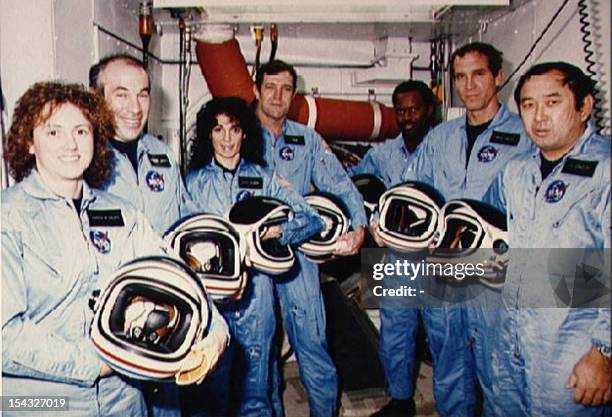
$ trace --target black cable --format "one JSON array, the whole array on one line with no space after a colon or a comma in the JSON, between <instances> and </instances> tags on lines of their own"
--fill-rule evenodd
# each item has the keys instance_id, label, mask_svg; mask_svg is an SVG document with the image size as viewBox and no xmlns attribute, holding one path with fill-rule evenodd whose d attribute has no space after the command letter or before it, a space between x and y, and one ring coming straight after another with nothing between
<instances>
[{"instance_id":1,"label":"black cable","mask_svg":"<svg viewBox=\"0 0 612 417\"><path fill-rule=\"evenodd\" d=\"M271 43L271 48L268 62L273 61L275 58L278 46L278 41L273 40Z\"/></svg>"},{"instance_id":2,"label":"black cable","mask_svg":"<svg viewBox=\"0 0 612 417\"><path fill-rule=\"evenodd\" d=\"M259 69L260 65L260 59L262 42L258 41L256 44L256 51L255 60L251 73L251 78L255 78L257 70Z\"/></svg>"},{"instance_id":3,"label":"black cable","mask_svg":"<svg viewBox=\"0 0 612 417\"><path fill-rule=\"evenodd\" d=\"M501 86L498 91L501 91L511 80L527 61L539 43L550 28L570 0L564 0L564 1L557 11L555 13L544 29L533 44L523 59L511 74L507 78Z\"/></svg>"},{"instance_id":4,"label":"black cable","mask_svg":"<svg viewBox=\"0 0 612 417\"><path fill-rule=\"evenodd\" d=\"M94 23L95 27L96 25L100 31L117 40L143 53L144 53L144 49L140 46L135 44L124 38L114 33L109 30L98 24ZM167 60L159 57L148 51L148 57L152 58L162 64L179 65L184 64L184 62L180 60Z\"/></svg>"},{"instance_id":5,"label":"black cable","mask_svg":"<svg viewBox=\"0 0 612 417\"><path fill-rule=\"evenodd\" d=\"M185 148L185 112L183 95L185 79L186 54L185 43L185 26L183 21L181 19L179 26L179 53L180 63L178 71L179 71L179 139L180 169L182 174L185 175L186 171L186 157L184 152Z\"/></svg>"},{"instance_id":6,"label":"black cable","mask_svg":"<svg viewBox=\"0 0 612 417\"><path fill-rule=\"evenodd\" d=\"M595 53L590 49L593 45L591 38L592 33L589 29L590 24L589 21L588 6L586 0L578 0L578 9L580 26L580 30L582 34L583 48L585 54L586 68L586 72L595 82L599 76L595 68L597 64L594 58ZM594 109L593 113L597 129L600 134L603 129L603 121L604 117L602 114L601 101L597 94L594 94Z\"/></svg>"}]
</instances>

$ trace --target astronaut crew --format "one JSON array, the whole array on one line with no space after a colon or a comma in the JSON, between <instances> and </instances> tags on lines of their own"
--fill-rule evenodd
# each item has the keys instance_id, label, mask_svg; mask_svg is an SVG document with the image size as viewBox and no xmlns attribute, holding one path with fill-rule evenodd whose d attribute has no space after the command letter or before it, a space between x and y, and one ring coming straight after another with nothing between
<instances>
[{"instance_id":1,"label":"astronaut crew","mask_svg":"<svg viewBox=\"0 0 612 417\"><path fill-rule=\"evenodd\" d=\"M486 200L507 212L510 247L535 249L517 253L511 258L502 294L504 310L496 346L492 353L493 397L495 415L532 416L603 416L612 414L612 397L611 322L609 298L609 276L604 274L602 283L608 292L603 294L603 306L566 302L567 308L556 308L560 297L551 284L551 266L582 253L607 257L601 265L609 274L611 237L610 138L597 134L593 123L589 121L594 102L594 84L578 67L562 62L536 64L519 79L514 96L527 132L538 148L509 162L487 192ZM567 251L562 248L588 248L592 251ZM577 257L577 262L583 262L588 258Z\"/></svg>"},{"instance_id":2,"label":"astronaut crew","mask_svg":"<svg viewBox=\"0 0 612 417\"><path fill-rule=\"evenodd\" d=\"M226 214L236 202L256 196L273 197L286 203L292 208L294 215L292 220L269 228L261 239L278 238L280 245L300 243L323 228L323 221L293 188L279 184L279 179L264 163L262 134L255 113L242 99L230 97L210 100L200 111L197 118L197 140L186 181L187 188L198 211L220 215ZM271 278L265 274L252 271L247 281L247 286L240 300L217 303L219 309L229 325L232 338L231 349L225 354L221 365L205 383L203 389L196 387L189 389L194 398L188 400L196 410L201 408L211 415L272 416L273 411L270 393L270 379L269 366L276 326L274 307L274 296Z\"/></svg>"},{"instance_id":3,"label":"astronaut crew","mask_svg":"<svg viewBox=\"0 0 612 417\"><path fill-rule=\"evenodd\" d=\"M81 194L58 192L42 173L63 170L44 156L53 150L35 135L20 154L8 152L9 163L17 164L20 158L37 164L14 175L19 184L3 192L2 219L3 292L4 392L11 396L31 392L71 396L71 411L79 415L96 410L101 415L144 415L145 406L137 385L111 373L86 344L90 314L85 302L91 291L101 285L100 279L128 259L143 254L160 253L160 240L139 211L126 201L96 189L81 179ZM516 94L526 128L539 150L527 138L520 119L497 100L496 89L501 81L501 54L485 44L476 43L455 51L451 61L457 91L466 106L467 116L444 123L429 133L401 176L401 180L420 180L437 188L447 198L473 198L481 201L492 178L502 171L486 199L507 210L511 246L610 248L610 140L597 135L587 120L592 108L592 89L581 99L565 80L576 72L564 65L536 66L523 77ZM503 294L504 310L492 320L478 304L466 310L448 307L439 323L431 323L430 343L440 349L434 353L435 379L450 377L440 358L450 354L448 329L467 329L478 376L485 393L485 415L610 415L610 385L610 309L525 309L531 302L526 270L531 265L511 263ZM366 222L360 197L321 138L311 129L286 119L287 105L295 92L296 75L292 68L281 66L262 73L256 87L258 114L264 126L265 160L301 194L307 193L312 182L320 189L340 194L350 210L356 234L347 239L348 254L361 244L359 237ZM127 195L154 222L159 233L185 214L181 207L187 200L176 164L168 148L153 137L141 134L148 114L148 80L126 104L133 106L126 117L119 106L114 110L117 129L138 129L137 148L120 150L121 144L112 149L117 162L113 183L118 193ZM298 265L285 281L274 284L284 307L284 319L308 393L312 415L336 414L337 375L325 343L325 319L316 265L298 255ZM80 98L71 98L51 111L46 124L31 127L41 129L50 125L100 141L83 126L98 124ZM467 364L455 387L435 390L437 407L442 415L473 415L474 379ZM314 215L292 236L291 227L272 231L287 242L301 239L318 228ZM240 163L235 169L248 176L267 178L270 194L276 186L268 170ZM231 202L243 192L239 186L221 198ZM120 104L126 100L121 86L111 90ZM549 154L549 147L561 141L564 153ZM212 160L213 174L225 178L227 173ZM83 254L76 263L66 263L64 257L73 253ZM168 191L174 206L155 199ZM466 345L459 347L459 358L467 349L467 338L457 335ZM128 67L139 67L126 59L118 61ZM52 85L32 88L73 88ZM95 214L111 209L113 216ZM463 324L459 327L451 326L451 319ZM113 96L106 99L113 107Z\"/></svg>"}]
</instances>

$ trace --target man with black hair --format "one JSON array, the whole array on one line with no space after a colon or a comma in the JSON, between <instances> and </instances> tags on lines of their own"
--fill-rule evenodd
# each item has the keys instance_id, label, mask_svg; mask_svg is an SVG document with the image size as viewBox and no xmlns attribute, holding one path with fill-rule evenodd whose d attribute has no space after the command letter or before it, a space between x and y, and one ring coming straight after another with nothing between
<instances>
[{"instance_id":1,"label":"man with black hair","mask_svg":"<svg viewBox=\"0 0 612 417\"><path fill-rule=\"evenodd\" d=\"M450 60L453 79L457 94L465 105L466 115L440 124L431 130L418 149L417 155L404 171L402 180L415 180L427 183L437 189L447 201L460 198L481 200L491 182L510 159L531 149L532 145L526 136L519 117L499 102L497 93L503 79L502 53L488 43L474 42L463 46L454 51ZM460 290L451 286L446 286L444 299L448 302L441 308L431 310L438 316L427 323L428 335L434 363L434 395L439 413L444 416L469 416L475 414L477 376L485 395L484 414L491 414L487 400L491 384L489 375L490 331L495 328L497 307L487 309L479 304L481 297L471 300L465 296L475 288L468 287ZM450 300L467 302L457 305Z\"/></svg>"},{"instance_id":2,"label":"man with black hair","mask_svg":"<svg viewBox=\"0 0 612 417\"><path fill-rule=\"evenodd\" d=\"M612 354L610 300L609 249L611 245L611 227L610 138L599 135L589 119L594 105L594 82L578 68L565 62L551 62L534 65L519 79L514 95L525 128L537 149L509 162L488 191L485 200L507 211L509 239L512 248L534 248L511 256L506 281L502 294L504 313L496 348L493 352L493 392L497 415L529 416L533 415L588 416L612 415ZM568 294L575 298L565 300L566 308L556 308L562 300L553 283L553 268L559 268L558 263L551 260L562 258L565 263L576 255L577 264L585 268L585 263L597 257L603 259L603 273L589 278L593 282L601 280L603 292L591 292L592 303L575 302L582 295L577 292ZM573 276L574 283L569 288L576 288L581 276ZM582 289L595 288L592 283Z\"/></svg>"},{"instance_id":3,"label":"man with black hair","mask_svg":"<svg viewBox=\"0 0 612 417\"><path fill-rule=\"evenodd\" d=\"M436 99L430 88L421 81L410 80L398 84L393 91L392 100L398 125L402 131L397 137L369 150L358 164L350 170L351 175L362 174L372 174L382 179L387 188L394 186L401 182L401 174L409 162L414 157L418 146L433 125L436 105ZM371 417L403 416L408 417L415 415L416 409L413 398L414 392L413 374L415 362L415 345L419 322L418 318L419 308L401 305L394 305L383 300L380 306L381 334L379 342L381 362L384 370L387 394L391 397L391 401ZM371 232L378 245L383 246L376 233L377 223L374 219L370 225ZM385 256L385 263L393 263L397 260L406 258L391 253ZM412 258L419 260L423 257L415 254ZM388 277L385 283L394 278Z\"/></svg>"},{"instance_id":4,"label":"man with black hair","mask_svg":"<svg viewBox=\"0 0 612 417\"><path fill-rule=\"evenodd\" d=\"M350 175L369 173L380 177L388 188L398 183L410 155L414 154L417 148L434 123L436 104L436 99L430 88L422 81L409 80L398 84L393 91L392 100L397 122L401 132L395 139L391 139L379 146L375 146L367 152L359 163L350 169ZM392 158L398 158L397 162Z\"/></svg>"},{"instance_id":5,"label":"man with black hair","mask_svg":"<svg viewBox=\"0 0 612 417\"><path fill-rule=\"evenodd\" d=\"M297 75L293 67L281 61L272 61L258 68L254 92L257 99L256 112L263 127L266 152L266 163L301 195L309 193L312 185L321 191L333 193L344 202L350 213L353 230L339 237L337 255L351 255L356 253L363 242L367 221L361 196L326 142L311 128L287 119L290 106L296 92ZM319 280L319 272L316 264L308 260L298 251L294 268L286 275L275 279L275 289L282 307L283 319L290 343L295 351L300 371L300 376L308 395L311 416L334 416L337 412L338 377L336 369L328 351L325 328L326 324L324 305ZM279 398L279 384L278 371L275 368L273 394L277 415L283 414Z\"/></svg>"}]
</instances>

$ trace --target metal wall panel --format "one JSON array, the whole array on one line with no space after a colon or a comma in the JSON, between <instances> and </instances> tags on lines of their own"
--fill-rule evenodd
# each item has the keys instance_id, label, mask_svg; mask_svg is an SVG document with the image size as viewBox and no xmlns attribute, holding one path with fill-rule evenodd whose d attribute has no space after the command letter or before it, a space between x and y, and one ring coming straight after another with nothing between
<instances>
[{"instance_id":1,"label":"metal wall panel","mask_svg":"<svg viewBox=\"0 0 612 417\"><path fill-rule=\"evenodd\" d=\"M455 40L457 45L476 40L490 42L504 53L504 69L507 77L522 60L542 31L562 4L564 0L534 0L523 4L515 10L498 19L483 26L484 30ZM501 97L512 109L516 110L512 97L513 91L520 74L536 63L550 61L567 61L586 70L586 63L578 12L578 0L571 0L557 18L524 66L502 92ZM607 0L587 0L588 10L591 17L591 38L594 43L591 49L595 52L596 66L598 74L596 78L603 93L602 100L605 116L606 134L610 135L610 24L611 2Z\"/></svg>"},{"instance_id":2,"label":"metal wall panel","mask_svg":"<svg viewBox=\"0 0 612 417\"><path fill-rule=\"evenodd\" d=\"M94 59L93 52L93 32L91 2L82 0L54 0L54 15L56 60L56 74L59 79L86 84L88 83L88 69Z\"/></svg>"},{"instance_id":3,"label":"metal wall panel","mask_svg":"<svg viewBox=\"0 0 612 417\"><path fill-rule=\"evenodd\" d=\"M53 19L53 0L1 0L0 5L0 41L2 45L0 49L0 64L3 90L6 100L8 115L11 116L17 99L26 91L29 86L38 81L55 79L55 38Z\"/></svg>"}]
</instances>

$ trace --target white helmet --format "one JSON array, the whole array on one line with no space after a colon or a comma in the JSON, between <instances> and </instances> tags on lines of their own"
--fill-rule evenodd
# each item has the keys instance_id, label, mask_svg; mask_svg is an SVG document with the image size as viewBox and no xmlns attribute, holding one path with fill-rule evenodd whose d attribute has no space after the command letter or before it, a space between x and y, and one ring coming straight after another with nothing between
<instances>
[{"instance_id":1,"label":"white helmet","mask_svg":"<svg viewBox=\"0 0 612 417\"><path fill-rule=\"evenodd\" d=\"M336 248L337 239L348 231L350 226L350 219L348 211L342 201L337 197L331 194L322 192L314 192L305 196L306 201L317 213L324 220L324 227L322 231L300 245L301 251L305 254L307 258L317 263L322 263L334 258L333 252Z\"/></svg>"},{"instance_id":2,"label":"white helmet","mask_svg":"<svg viewBox=\"0 0 612 417\"><path fill-rule=\"evenodd\" d=\"M378 232L380 237L387 246L398 251L411 252L422 250L428 248L434 239L440 218L439 214L444 202L442 196L433 188L423 183L415 182L407 182L388 189L381 197L379 205L380 211L380 218L378 226Z\"/></svg>"},{"instance_id":3,"label":"white helmet","mask_svg":"<svg viewBox=\"0 0 612 417\"><path fill-rule=\"evenodd\" d=\"M137 379L158 381L173 380L183 360L190 351L192 345L207 336L211 316L206 291L191 269L180 261L166 257L148 257L134 260L124 265L114 273L95 301L91 337L95 350L106 363L117 372Z\"/></svg>"},{"instance_id":4,"label":"white helmet","mask_svg":"<svg viewBox=\"0 0 612 417\"><path fill-rule=\"evenodd\" d=\"M441 211L441 220L439 224L436 240L433 244L436 248L433 254L427 257L428 262L445 263L459 262L464 263L483 264L485 268L484 278L493 282L503 282L508 256L509 245L505 214L494 207L483 202L466 199L450 200Z\"/></svg>"},{"instance_id":5,"label":"white helmet","mask_svg":"<svg viewBox=\"0 0 612 417\"><path fill-rule=\"evenodd\" d=\"M244 263L247 249L245 240L241 238L239 234L231 224L221 217L207 214L201 214L188 218L177 225L164 237L172 253L186 261L202 281L212 299L218 300L225 299L239 299L246 285L247 275Z\"/></svg>"},{"instance_id":6,"label":"white helmet","mask_svg":"<svg viewBox=\"0 0 612 417\"><path fill-rule=\"evenodd\" d=\"M284 223L293 219L293 213L290 207L277 199L267 197L255 196L236 202L228 213L228 220L246 240L248 248L248 255L252 267L257 270L274 275L282 274L290 270L295 261L293 250L289 245L281 245L277 239L262 240L261 237L269 227Z\"/></svg>"}]
</instances>

